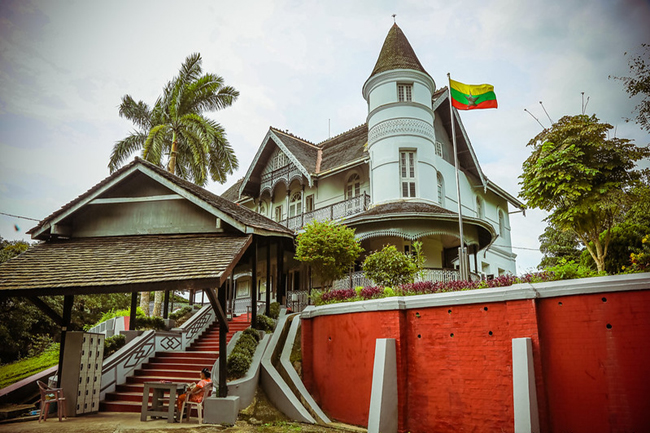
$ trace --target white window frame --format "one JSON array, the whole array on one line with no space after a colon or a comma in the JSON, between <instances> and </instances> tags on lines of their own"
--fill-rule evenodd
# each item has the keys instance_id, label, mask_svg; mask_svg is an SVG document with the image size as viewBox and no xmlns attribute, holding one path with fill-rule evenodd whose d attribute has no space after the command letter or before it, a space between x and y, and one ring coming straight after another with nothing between
<instances>
[{"instance_id":1,"label":"white window frame","mask_svg":"<svg viewBox=\"0 0 650 433\"><path fill-rule=\"evenodd\" d=\"M417 151L413 149L400 149L399 156L400 184L400 196L403 198L408 198L417 197Z\"/></svg>"},{"instance_id":2,"label":"white window frame","mask_svg":"<svg viewBox=\"0 0 650 433\"><path fill-rule=\"evenodd\" d=\"M345 195L345 199L349 199L360 196L360 191L361 177L356 173L352 173L348 178L346 186Z\"/></svg>"},{"instance_id":3,"label":"white window frame","mask_svg":"<svg viewBox=\"0 0 650 433\"><path fill-rule=\"evenodd\" d=\"M314 194L311 194L305 197L305 212L310 212L314 211Z\"/></svg>"},{"instance_id":4,"label":"white window frame","mask_svg":"<svg viewBox=\"0 0 650 433\"><path fill-rule=\"evenodd\" d=\"M443 157L442 143L438 141L436 141L435 144L435 151L437 156L442 157Z\"/></svg>"},{"instance_id":5,"label":"white window frame","mask_svg":"<svg viewBox=\"0 0 650 433\"><path fill-rule=\"evenodd\" d=\"M278 205L274 208L274 218L276 222L278 222L282 221L282 204Z\"/></svg>"},{"instance_id":6,"label":"white window frame","mask_svg":"<svg viewBox=\"0 0 650 433\"><path fill-rule=\"evenodd\" d=\"M445 184L443 175L439 172L437 172L437 177L436 175L437 183L437 190L438 200L441 207L444 207L445 203Z\"/></svg>"},{"instance_id":7,"label":"white window frame","mask_svg":"<svg viewBox=\"0 0 650 433\"><path fill-rule=\"evenodd\" d=\"M413 83L397 83L397 92L398 102L412 102Z\"/></svg>"},{"instance_id":8,"label":"white window frame","mask_svg":"<svg viewBox=\"0 0 650 433\"><path fill-rule=\"evenodd\" d=\"M299 191L291 194L290 198L289 211L289 217L294 217L302 214L302 193Z\"/></svg>"}]
</instances>

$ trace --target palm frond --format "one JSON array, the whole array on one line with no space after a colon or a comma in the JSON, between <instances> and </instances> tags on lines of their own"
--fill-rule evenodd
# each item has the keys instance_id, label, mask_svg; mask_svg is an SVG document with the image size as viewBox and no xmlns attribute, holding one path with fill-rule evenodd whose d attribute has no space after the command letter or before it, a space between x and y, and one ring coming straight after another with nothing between
<instances>
[{"instance_id":1,"label":"palm frond","mask_svg":"<svg viewBox=\"0 0 650 433\"><path fill-rule=\"evenodd\" d=\"M133 153L143 148L147 136L148 135L142 132L134 131L129 136L115 143L109 161L108 167L111 173L115 172Z\"/></svg>"},{"instance_id":2,"label":"palm frond","mask_svg":"<svg viewBox=\"0 0 650 433\"><path fill-rule=\"evenodd\" d=\"M162 166L161 160L164 153L170 149L171 145L171 138L169 125L164 124L153 127L150 131L143 147L143 158L148 161L160 166Z\"/></svg>"},{"instance_id":3,"label":"palm frond","mask_svg":"<svg viewBox=\"0 0 650 433\"><path fill-rule=\"evenodd\" d=\"M122 101L119 107L119 115L124 118L131 120L138 126L144 130L148 130L151 125L151 111L147 104L142 101L135 102L135 101L129 94L122 96Z\"/></svg>"}]
</instances>

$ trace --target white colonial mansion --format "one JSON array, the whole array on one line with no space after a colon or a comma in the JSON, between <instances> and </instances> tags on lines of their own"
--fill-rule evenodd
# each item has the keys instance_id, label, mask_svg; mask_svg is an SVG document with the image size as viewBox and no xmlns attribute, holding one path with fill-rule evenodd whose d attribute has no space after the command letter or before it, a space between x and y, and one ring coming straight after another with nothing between
<instances>
[{"instance_id":1,"label":"white colonial mansion","mask_svg":"<svg viewBox=\"0 0 650 433\"><path fill-rule=\"evenodd\" d=\"M314 219L339 221L354 229L367 254L391 243L407 253L415 241L422 241L429 279L448 279L457 276L459 239L458 208L451 121L454 121L460 166L460 185L465 244L470 252L469 267L475 278L515 272L515 256L511 247L509 209L523 210L523 204L487 178L482 171L460 117L454 108L454 120L450 113L448 88L437 89L433 78L425 71L401 29L395 24L389 31L374 69L362 87L368 106L368 118L360 126L320 143L314 143L274 128L269 129L244 177L221 195L297 231ZM307 270L291 259L286 265L288 291L318 285L318 281L309 281ZM352 284L360 284L358 272Z\"/></svg>"}]
</instances>

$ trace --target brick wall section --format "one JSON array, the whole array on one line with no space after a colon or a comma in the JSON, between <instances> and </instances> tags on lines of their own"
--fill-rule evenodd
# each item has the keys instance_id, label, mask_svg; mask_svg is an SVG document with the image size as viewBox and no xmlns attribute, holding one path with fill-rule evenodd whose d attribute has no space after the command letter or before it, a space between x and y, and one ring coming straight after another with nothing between
<instances>
[{"instance_id":1,"label":"brick wall section","mask_svg":"<svg viewBox=\"0 0 650 433\"><path fill-rule=\"evenodd\" d=\"M549 405L550 431L559 432L650 432L650 291L635 291L561 297L540 300L539 311L543 366Z\"/></svg>"},{"instance_id":2,"label":"brick wall section","mask_svg":"<svg viewBox=\"0 0 650 433\"><path fill-rule=\"evenodd\" d=\"M431 301L418 308L408 300L388 311L341 310L334 314L303 318L303 372L305 384L325 412L333 419L367 427L376 338L395 338L397 343L399 431L415 433L456 431L473 432L514 432L514 412L512 386L512 338L530 337L532 342L541 432L650 432L650 279L612 279L619 287L609 292L586 288L582 294L566 296L573 288L564 289L555 282L518 298L502 293L501 297L509 300L496 300L485 292L489 302L457 302L461 294L447 304ZM628 280L642 289L629 290Z\"/></svg>"},{"instance_id":3,"label":"brick wall section","mask_svg":"<svg viewBox=\"0 0 650 433\"><path fill-rule=\"evenodd\" d=\"M408 310L409 330L405 336L408 341L408 363L409 367L408 400L419 403L409 406L407 430L412 432L459 431L514 432L514 420L512 381L512 338L531 337L539 351L534 300L516 301Z\"/></svg>"},{"instance_id":4,"label":"brick wall section","mask_svg":"<svg viewBox=\"0 0 650 433\"><path fill-rule=\"evenodd\" d=\"M400 386L405 380L402 345L399 340L403 312L395 311L348 314L320 317L303 321L302 339L303 347L303 363L307 368L303 369L304 383L316 401L325 411L337 420L356 425L367 426L371 392L376 338L397 338L399 400L404 411L406 407L406 387ZM310 354L305 358L305 347L309 348ZM400 416L401 423L404 417Z\"/></svg>"}]
</instances>

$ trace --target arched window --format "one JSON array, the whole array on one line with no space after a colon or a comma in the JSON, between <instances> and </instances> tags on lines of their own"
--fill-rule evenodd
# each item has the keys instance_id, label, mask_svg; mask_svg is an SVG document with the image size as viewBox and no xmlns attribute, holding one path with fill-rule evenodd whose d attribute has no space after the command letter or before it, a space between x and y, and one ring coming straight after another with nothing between
<instances>
[{"instance_id":1,"label":"arched window","mask_svg":"<svg viewBox=\"0 0 650 433\"><path fill-rule=\"evenodd\" d=\"M445 191L444 184L444 179L441 173L439 171L437 174L437 187L438 201L440 205L440 206L444 206Z\"/></svg>"},{"instance_id":2,"label":"arched window","mask_svg":"<svg viewBox=\"0 0 650 433\"><path fill-rule=\"evenodd\" d=\"M484 218L484 214L483 203L480 197L477 196L476 199L476 206L477 218Z\"/></svg>"},{"instance_id":3,"label":"arched window","mask_svg":"<svg viewBox=\"0 0 650 433\"><path fill-rule=\"evenodd\" d=\"M354 197L358 197L360 194L360 178L358 174L354 173L348 179L346 189L346 200Z\"/></svg>"},{"instance_id":4,"label":"arched window","mask_svg":"<svg viewBox=\"0 0 650 433\"><path fill-rule=\"evenodd\" d=\"M266 206L264 202L262 202L260 203L259 212L260 214L266 216L267 212Z\"/></svg>"},{"instance_id":5,"label":"arched window","mask_svg":"<svg viewBox=\"0 0 650 433\"><path fill-rule=\"evenodd\" d=\"M499 210L498 215L499 228L499 232L500 236L504 238L506 237L505 228L505 218L504 214L502 210Z\"/></svg>"},{"instance_id":6,"label":"arched window","mask_svg":"<svg viewBox=\"0 0 650 433\"><path fill-rule=\"evenodd\" d=\"M301 214L302 212L302 197L301 192L296 192L292 196L291 195L289 213L290 211L290 217L294 217Z\"/></svg>"}]
</instances>

